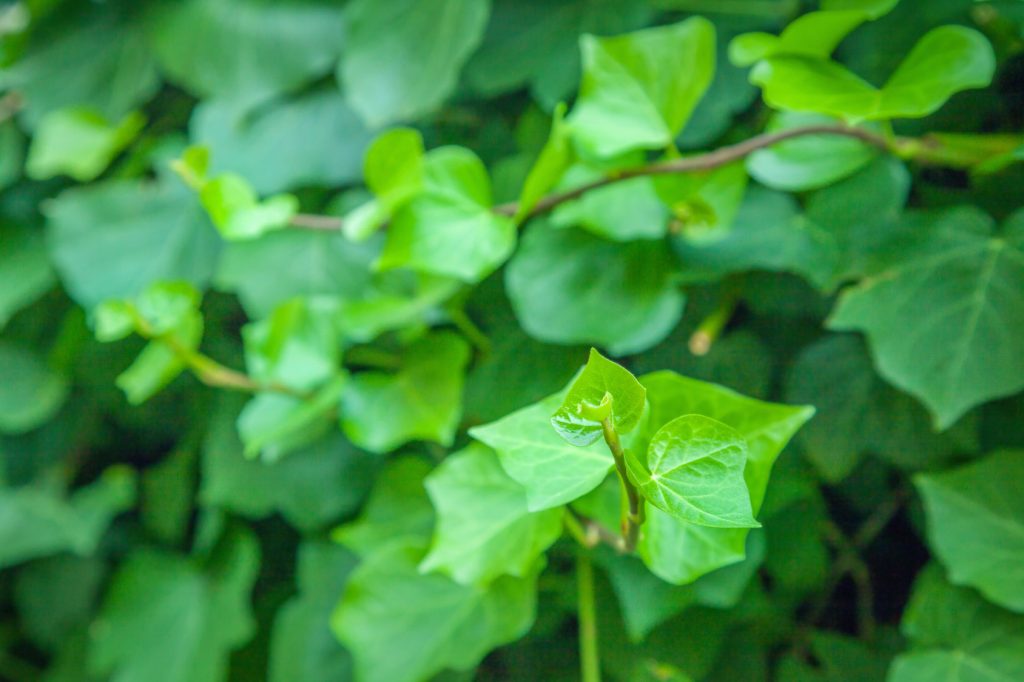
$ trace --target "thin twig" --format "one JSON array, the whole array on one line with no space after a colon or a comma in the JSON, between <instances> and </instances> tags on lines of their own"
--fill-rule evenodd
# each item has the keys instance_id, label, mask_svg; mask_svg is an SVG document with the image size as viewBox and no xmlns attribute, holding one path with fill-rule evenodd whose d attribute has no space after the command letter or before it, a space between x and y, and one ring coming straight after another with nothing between
<instances>
[{"instance_id":1,"label":"thin twig","mask_svg":"<svg viewBox=\"0 0 1024 682\"><path fill-rule=\"evenodd\" d=\"M567 524L570 530L585 547L592 548L602 543L607 545L621 553L626 553L624 537L612 531L596 520L588 517L569 507L567 517Z\"/></svg>"},{"instance_id":2,"label":"thin twig","mask_svg":"<svg viewBox=\"0 0 1024 682\"><path fill-rule=\"evenodd\" d=\"M649 176L707 172L741 159L754 152L794 138L813 135L830 135L854 138L887 152L894 152L900 145L900 141L891 141L882 136L862 128L843 125L809 125L755 136L742 142L699 155L617 171L605 177L564 192L549 195L541 199L526 215L523 222L550 211L561 204L577 199L588 192L630 179ZM336 231L342 228L343 220L337 217L308 214L297 214L290 219L289 225L294 228L318 231ZM492 211L498 215L511 216L517 215L518 203L512 202L495 206Z\"/></svg>"}]
</instances>

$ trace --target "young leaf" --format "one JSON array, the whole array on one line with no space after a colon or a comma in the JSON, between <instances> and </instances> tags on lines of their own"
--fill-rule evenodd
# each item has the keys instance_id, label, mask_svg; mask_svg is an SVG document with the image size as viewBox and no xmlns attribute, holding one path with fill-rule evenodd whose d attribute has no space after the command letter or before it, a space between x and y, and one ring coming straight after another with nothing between
<instances>
[{"instance_id":1,"label":"young leaf","mask_svg":"<svg viewBox=\"0 0 1024 682\"><path fill-rule=\"evenodd\" d=\"M1010 682L1021 678L1024 673L1024 617L1004 611L986 602L971 590L949 585L935 566L929 566L918 577L901 625L902 632L913 642L910 650L896 658L889 672L888 682L931 682L935 680L947 680L951 682L976 682L983 680Z\"/></svg>"},{"instance_id":2,"label":"young leaf","mask_svg":"<svg viewBox=\"0 0 1024 682\"><path fill-rule=\"evenodd\" d=\"M41 180L64 174L79 182L87 182L99 176L119 153L132 142L146 124L145 116L138 112L130 112L115 125L93 109L75 107L51 112L40 122L30 148L26 166L26 173L31 179Z\"/></svg>"},{"instance_id":3,"label":"young leaf","mask_svg":"<svg viewBox=\"0 0 1024 682\"><path fill-rule=\"evenodd\" d=\"M676 418L659 429L650 440L645 463L633 451L628 451L626 460L631 478L647 501L678 519L699 525L723 528L750 528L759 526L752 514L749 495L743 476L747 455L747 443L735 430L713 419L692 414Z\"/></svg>"},{"instance_id":4,"label":"young leaf","mask_svg":"<svg viewBox=\"0 0 1024 682\"><path fill-rule=\"evenodd\" d=\"M516 241L515 225L510 218L493 214L490 183L485 167L476 155L464 148L445 147L433 151L427 156L423 192L397 212L388 231L385 246L376 266L381 269L404 267L432 274L455 277L468 282L476 282L500 266L512 252Z\"/></svg>"},{"instance_id":5,"label":"young leaf","mask_svg":"<svg viewBox=\"0 0 1024 682\"><path fill-rule=\"evenodd\" d=\"M1024 612L1024 499L1019 494L1019 488L1024 478L1024 451L1002 451L962 467L937 474L919 474L914 480L925 504L929 543L938 558L946 568L951 583L976 588L991 601L1013 611Z\"/></svg>"},{"instance_id":6,"label":"young leaf","mask_svg":"<svg viewBox=\"0 0 1024 682\"><path fill-rule=\"evenodd\" d=\"M353 376L343 394L341 404L341 422L346 434L355 444L372 452L387 452L411 440L429 440L448 446L453 441L461 412L463 373L469 359L469 345L459 336L446 332L436 332L417 341L405 350L401 368L396 373L364 372Z\"/></svg>"},{"instance_id":7,"label":"young leaf","mask_svg":"<svg viewBox=\"0 0 1024 682\"><path fill-rule=\"evenodd\" d=\"M557 184L573 160L574 154L571 144L571 130L564 120L566 105L560 102L553 114L550 133L548 139L530 170L524 183L519 199L515 217L516 223L521 223L541 198Z\"/></svg>"},{"instance_id":8,"label":"young leaf","mask_svg":"<svg viewBox=\"0 0 1024 682\"><path fill-rule=\"evenodd\" d=\"M720 386L686 378L669 371L659 371L639 378L648 391L649 414L645 429L648 438L678 415L700 414L721 422L735 430L747 442L747 457L744 474L752 512L757 515L763 502L772 466L785 445L814 412L812 407L782 405L747 398ZM697 525L673 517L652 505L647 505L647 522L642 527L638 552L649 568L662 579L675 584L688 583L713 570L743 560L747 528L715 528ZM633 449L641 452L644 439L640 433L634 440Z\"/></svg>"},{"instance_id":9,"label":"young leaf","mask_svg":"<svg viewBox=\"0 0 1024 682\"><path fill-rule=\"evenodd\" d=\"M568 442L581 447L589 445L602 438L603 426L600 420L596 420L583 409L609 403L611 422L616 432L621 435L631 432L639 422L646 402L646 390L629 371L620 365L604 357L595 349L591 349L588 361L579 375L574 379L562 404L551 418L551 422L557 432Z\"/></svg>"},{"instance_id":10,"label":"young leaf","mask_svg":"<svg viewBox=\"0 0 1024 682\"><path fill-rule=\"evenodd\" d=\"M793 56L773 57L759 62L751 72L751 81L763 88L765 101L771 106L785 110L814 112L843 118L851 122L924 117L940 108L952 95L964 90L986 87L991 81L995 68L995 58L988 40L977 31L957 26L946 26L935 29L924 36L881 89L877 89L837 63L824 59Z\"/></svg>"},{"instance_id":11,"label":"young leaf","mask_svg":"<svg viewBox=\"0 0 1024 682\"><path fill-rule=\"evenodd\" d=\"M920 398L930 409L939 428L947 428L969 409L982 402L1024 389L1024 340L1005 331L1024 328L1024 300L1017 293L1024 289L1024 213L1019 212L1009 219L997 235L992 220L976 208L961 207L934 214L916 214L877 252L866 279L843 293L828 325L839 330L861 330L867 334L878 371L894 385Z\"/></svg>"},{"instance_id":12,"label":"young leaf","mask_svg":"<svg viewBox=\"0 0 1024 682\"><path fill-rule=\"evenodd\" d=\"M352 574L332 619L333 631L353 654L357 677L365 682L415 682L429 678L446 668L464 670L474 667L491 649L521 637L533 623L536 597L535 574L524 578L501 577L486 588L461 584L437 573L421 573L418 568L423 552L416 544L394 541L368 556Z\"/></svg>"},{"instance_id":13,"label":"young leaf","mask_svg":"<svg viewBox=\"0 0 1024 682\"><path fill-rule=\"evenodd\" d=\"M297 449L312 443L330 428L334 420L337 408L349 377L339 373L308 396L298 397L277 392L260 392L246 404L238 418L238 432L245 446L245 456L251 458L259 456L269 462L274 462Z\"/></svg>"},{"instance_id":14,"label":"young leaf","mask_svg":"<svg viewBox=\"0 0 1024 682\"><path fill-rule=\"evenodd\" d=\"M431 547L420 565L420 571L441 571L460 583L486 585L503 575L526 577L531 574L539 556L561 535L563 510L557 507L538 512L529 512L525 489L503 470L494 451L479 444L473 444L447 458L426 480L426 488L437 513L437 523Z\"/></svg>"},{"instance_id":15,"label":"young leaf","mask_svg":"<svg viewBox=\"0 0 1024 682\"><path fill-rule=\"evenodd\" d=\"M535 512L566 504L584 495L600 485L614 464L612 456L604 443L595 443L585 448L568 444L551 426L550 415L562 402L562 394L558 393L528 407L519 410L495 422L470 429L470 435L494 449L498 454L502 466L509 475L526 489L528 510Z\"/></svg>"},{"instance_id":16,"label":"young leaf","mask_svg":"<svg viewBox=\"0 0 1024 682\"><path fill-rule=\"evenodd\" d=\"M694 17L678 24L648 29L612 38L599 38L588 35L581 39L584 72L578 99L569 119L574 138L587 152L602 157L610 157L635 149L665 148L673 143L711 82L715 66L715 33L713 25L704 18Z\"/></svg>"}]
</instances>

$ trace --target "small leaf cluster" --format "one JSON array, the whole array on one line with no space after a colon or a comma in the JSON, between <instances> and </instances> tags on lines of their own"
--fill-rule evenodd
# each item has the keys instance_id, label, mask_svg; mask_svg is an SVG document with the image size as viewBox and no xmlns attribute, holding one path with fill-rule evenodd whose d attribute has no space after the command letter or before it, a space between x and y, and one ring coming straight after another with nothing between
<instances>
[{"instance_id":1,"label":"small leaf cluster","mask_svg":"<svg viewBox=\"0 0 1024 682\"><path fill-rule=\"evenodd\" d=\"M1024 14L1018 0L110 0L16 0L0 6L0 680L19 682L388 682L518 680L651 682L1024 680L1024 148Z\"/></svg>"}]
</instances>

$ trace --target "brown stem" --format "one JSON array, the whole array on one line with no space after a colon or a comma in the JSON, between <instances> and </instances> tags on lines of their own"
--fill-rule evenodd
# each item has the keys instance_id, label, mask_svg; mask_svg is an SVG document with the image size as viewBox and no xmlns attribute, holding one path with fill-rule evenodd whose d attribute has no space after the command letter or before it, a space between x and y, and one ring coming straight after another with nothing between
<instances>
[{"instance_id":1,"label":"brown stem","mask_svg":"<svg viewBox=\"0 0 1024 682\"><path fill-rule=\"evenodd\" d=\"M795 138L810 135L834 135L854 138L887 152L893 152L899 147L900 141L891 142L883 136L864 129L845 125L809 125L755 136L742 142L699 155L617 171L605 177L564 192L549 195L541 199L526 215L523 222L550 211L561 204L576 199L589 192L615 183L634 178L648 176L702 172L710 171L743 158L755 151ZM308 214L296 214L288 224L294 228L318 231L336 231L341 229L343 222L341 218ZM495 206L493 210L497 215L512 216L517 214L518 203L512 202Z\"/></svg>"}]
</instances>

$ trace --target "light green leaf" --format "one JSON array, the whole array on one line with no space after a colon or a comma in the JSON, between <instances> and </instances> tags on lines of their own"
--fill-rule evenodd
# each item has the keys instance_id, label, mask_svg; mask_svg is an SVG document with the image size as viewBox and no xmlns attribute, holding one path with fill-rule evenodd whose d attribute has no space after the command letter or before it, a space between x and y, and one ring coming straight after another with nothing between
<instances>
[{"instance_id":1,"label":"light green leaf","mask_svg":"<svg viewBox=\"0 0 1024 682\"><path fill-rule=\"evenodd\" d=\"M603 157L610 157L632 149L663 148L670 146L683 127L712 80L715 66L715 33L713 25L703 18L696 17L677 24L648 29L612 38L599 38L588 35L582 37L583 75L579 97L569 119L574 138L587 152Z\"/></svg>"},{"instance_id":2,"label":"light green leaf","mask_svg":"<svg viewBox=\"0 0 1024 682\"><path fill-rule=\"evenodd\" d=\"M220 239L210 226L197 200L181 186L119 180L66 191L53 200L47 209L51 256L65 286L76 301L88 309L106 300L136 296L155 281L182 280L201 286L211 278L220 248ZM124 257L124 249L130 247L131 258Z\"/></svg>"},{"instance_id":3,"label":"light green leaf","mask_svg":"<svg viewBox=\"0 0 1024 682\"><path fill-rule=\"evenodd\" d=\"M486 169L477 156L467 149L455 147L443 147L432 151L426 158L423 192L398 211L388 230L384 250L376 266L381 269L405 267L428 273L455 277L468 282L476 282L492 272L504 262L512 252L516 241L515 225L511 219L493 213L490 183Z\"/></svg>"},{"instance_id":4,"label":"light green leaf","mask_svg":"<svg viewBox=\"0 0 1024 682\"><path fill-rule=\"evenodd\" d=\"M339 433L333 432L291 452L278 461L268 462L246 458L235 425L240 403L232 397L218 405L202 450L202 471L198 499L203 506L222 508L249 518L262 519L277 511L299 530L310 532L315 531L356 509L370 488L376 465L369 455L356 449Z\"/></svg>"},{"instance_id":5,"label":"light green leaf","mask_svg":"<svg viewBox=\"0 0 1024 682\"><path fill-rule=\"evenodd\" d=\"M489 2L477 0L399 0L383 3L372 0L355 0L346 7L347 43L338 76L354 109L374 128L400 121L414 120L437 109L454 91L461 68L481 40L489 12Z\"/></svg>"},{"instance_id":6,"label":"light green leaf","mask_svg":"<svg viewBox=\"0 0 1024 682\"><path fill-rule=\"evenodd\" d=\"M330 629L331 613L355 564L354 556L339 546L310 540L300 545L298 552L298 594L281 606L275 617L271 636L268 666L270 682L319 682L350 679L351 657L334 636Z\"/></svg>"},{"instance_id":7,"label":"light green leaf","mask_svg":"<svg viewBox=\"0 0 1024 682\"><path fill-rule=\"evenodd\" d=\"M557 184L574 159L574 153L571 143L571 130L564 120L566 109L565 103L559 103L553 114L549 136L544 146L529 171L520 195L515 216L516 223L521 223L542 198Z\"/></svg>"},{"instance_id":8,"label":"light green leaf","mask_svg":"<svg viewBox=\"0 0 1024 682\"><path fill-rule=\"evenodd\" d=\"M640 381L647 388L650 411L645 428L650 437L661 427L679 415L700 414L721 422L737 431L747 443L747 460L744 474L752 511L756 515L761 508L773 464L787 442L813 414L813 407L791 406L754 400L717 385L685 378L667 370L641 376ZM742 560L748 529L709 528L676 519L651 505L647 505L647 522L642 526L638 552L649 568L662 579L675 584L688 583L713 570ZM642 438L633 442L634 450L642 451Z\"/></svg>"},{"instance_id":9,"label":"light green leaf","mask_svg":"<svg viewBox=\"0 0 1024 682\"><path fill-rule=\"evenodd\" d=\"M854 173L866 164L877 154L877 150L856 139L832 135L810 135L790 140L756 151L747 158L746 166L751 176L759 182L769 187L786 191L801 191L823 187ZM792 112L778 112L770 121L765 130L776 131L808 125L835 123L834 119L817 115Z\"/></svg>"},{"instance_id":10,"label":"light green leaf","mask_svg":"<svg viewBox=\"0 0 1024 682\"><path fill-rule=\"evenodd\" d=\"M616 432L620 435L628 434L638 425L645 406L646 392L644 388L630 372L620 365L604 357L596 349L591 349L587 363L571 384L562 404L551 418L551 423L562 438L575 446L587 446L602 438L603 427L600 421L596 421L580 411L583 405L595 407L606 402L610 403L610 418Z\"/></svg>"},{"instance_id":11,"label":"light green leaf","mask_svg":"<svg viewBox=\"0 0 1024 682\"><path fill-rule=\"evenodd\" d=\"M404 350L401 367L394 374L375 371L358 373L352 377L342 396L341 411L342 427L353 443L372 452L387 452L411 440L428 440L447 446L453 442L461 413L461 398L465 367L469 360L469 346L461 337L449 332L438 332L423 337Z\"/></svg>"},{"instance_id":12,"label":"light green leaf","mask_svg":"<svg viewBox=\"0 0 1024 682\"><path fill-rule=\"evenodd\" d=\"M626 458L631 478L647 501L678 519L695 524L720 528L750 528L759 526L752 514L749 495L743 477L747 456L746 441L735 430L713 419L692 414L673 419L656 432L650 441L645 462L634 452L628 450Z\"/></svg>"},{"instance_id":13,"label":"light green leaf","mask_svg":"<svg viewBox=\"0 0 1024 682\"><path fill-rule=\"evenodd\" d=\"M256 538L249 533L232 532L206 568L193 559L148 549L136 550L121 567L108 591L100 616L91 628L95 635L90 652L90 662L96 672L122 682L219 682L227 673L230 652L249 640L256 628L250 605L250 592L258 573L259 550Z\"/></svg>"},{"instance_id":14,"label":"light green leaf","mask_svg":"<svg viewBox=\"0 0 1024 682\"><path fill-rule=\"evenodd\" d=\"M946 568L951 583L977 588L991 601L1013 611L1024 612L1024 499L1018 494L1019 486L1024 479L1024 451L1002 451L970 464L941 473L919 475L913 480L925 504L929 543L938 558Z\"/></svg>"},{"instance_id":15,"label":"light green leaf","mask_svg":"<svg viewBox=\"0 0 1024 682\"><path fill-rule=\"evenodd\" d=\"M956 452L972 451L977 448L976 421L965 419L947 434L937 434L933 431L928 414L918 402L883 382L874 371L866 349L858 339L849 335L828 337L805 348L793 364L787 381L786 398L791 401L814 404L819 412L797 437L805 454L826 481L838 482L852 472L865 453L876 454L898 466L914 469L927 468L941 463Z\"/></svg>"},{"instance_id":16,"label":"light green leaf","mask_svg":"<svg viewBox=\"0 0 1024 682\"><path fill-rule=\"evenodd\" d=\"M964 90L986 87L991 81L995 68L994 54L986 38L975 30L957 26L945 26L933 30L922 38L883 87L877 89L837 63L822 59L793 56L773 57L759 62L751 72L751 81L763 88L765 101L771 106L784 110L814 112L843 118L852 122L898 118L920 118L936 111L953 95Z\"/></svg>"},{"instance_id":17,"label":"light green leaf","mask_svg":"<svg viewBox=\"0 0 1024 682\"><path fill-rule=\"evenodd\" d=\"M426 480L426 487L437 513L437 524L430 549L420 566L420 571L441 571L460 583L487 585L504 574L525 578L531 575L539 557L562 533L563 509L554 508L538 512L528 511L526 490L503 470L494 452L479 444L473 444L448 457Z\"/></svg>"},{"instance_id":18,"label":"light green leaf","mask_svg":"<svg viewBox=\"0 0 1024 682\"><path fill-rule=\"evenodd\" d=\"M426 181L425 155L422 135L419 131L409 128L396 128L387 131L374 139L366 153L364 163L364 173L366 185L391 212L405 203L414 196L423 188Z\"/></svg>"},{"instance_id":19,"label":"light green leaf","mask_svg":"<svg viewBox=\"0 0 1024 682\"><path fill-rule=\"evenodd\" d=\"M41 180L64 174L79 182L85 182L95 179L106 169L114 158L132 142L145 125L146 119L140 112L132 112L123 117L116 125L107 120L103 115L90 108L74 107L50 112L40 121L30 147L26 165L26 174L32 179Z\"/></svg>"},{"instance_id":20,"label":"light green leaf","mask_svg":"<svg viewBox=\"0 0 1024 682\"><path fill-rule=\"evenodd\" d=\"M201 202L223 237L228 240L245 240L257 238L268 232L287 227L289 220L298 212L299 202L293 195L277 195L261 201L247 181L240 176L232 173L225 173L204 183L199 192Z\"/></svg>"},{"instance_id":21,"label":"light green leaf","mask_svg":"<svg viewBox=\"0 0 1024 682\"><path fill-rule=\"evenodd\" d=\"M549 416L562 402L562 394L558 393L540 402L517 411L495 422L470 429L470 435L495 450L505 471L526 489L528 509L535 512L563 505L584 495L600 485L613 466L613 458L604 443L596 443L584 448L568 444L552 427Z\"/></svg>"},{"instance_id":22,"label":"light green leaf","mask_svg":"<svg viewBox=\"0 0 1024 682\"><path fill-rule=\"evenodd\" d=\"M610 240L625 242L642 239L656 239L666 236L670 213L656 190L656 180L649 177L639 177L615 183L609 186L587 192L579 199L561 204L551 213L551 223L561 227L577 227ZM582 186L606 176L600 171L579 165L572 168L566 173L563 185L567 188Z\"/></svg>"},{"instance_id":23,"label":"light green leaf","mask_svg":"<svg viewBox=\"0 0 1024 682\"><path fill-rule=\"evenodd\" d=\"M198 310L193 312L174 330L161 334L162 339L152 341L144 348L131 365L117 377L116 384L124 392L129 403L136 405L143 403L164 388L187 368L187 363L182 353L194 352L198 349L203 333L203 320Z\"/></svg>"},{"instance_id":24,"label":"light green leaf","mask_svg":"<svg viewBox=\"0 0 1024 682\"><path fill-rule=\"evenodd\" d=\"M161 67L170 80L203 98L250 102L295 89L328 73L333 67L344 43L344 13L336 4L314 0L302 0L284 5L263 0L187 0L183 2L164 2L156 4L147 15L147 33Z\"/></svg>"},{"instance_id":25,"label":"light green leaf","mask_svg":"<svg viewBox=\"0 0 1024 682\"><path fill-rule=\"evenodd\" d=\"M124 467L112 467L104 472L95 482L78 490L67 499L43 488L27 486L18 488L0 487L0 566L6 567L36 558L67 552L82 556L88 556L94 553L113 518L133 505L135 500L135 477L133 471Z\"/></svg>"},{"instance_id":26,"label":"light green leaf","mask_svg":"<svg viewBox=\"0 0 1024 682\"><path fill-rule=\"evenodd\" d=\"M352 574L332 620L334 632L353 654L357 678L365 682L414 682L429 678L446 668L465 670L472 668L492 649L521 637L533 623L536 596L535 575L524 578L502 577L486 588L457 583L438 573L423 574L417 569L423 551L414 544L396 541L381 548L366 558Z\"/></svg>"},{"instance_id":27,"label":"light green leaf","mask_svg":"<svg viewBox=\"0 0 1024 682\"><path fill-rule=\"evenodd\" d=\"M554 229L542 221L537 221L528 228L520 245L505 271L505 281L509 297L523 330L538 340L562 344L591 344L605 347L614 355L626 355L646 349L662 340L674 328L682 313L685 297L674 283L675 269L671 255L661 241L610 242L574 229Z\"/></svg>"},{"instance_id":28,"label":"light green leaf","mask_svg":"<svg viewBox=\"0 0 1024 682\"><path fill-rule=\"evenodd\" d=\"M974 208L964 206L939 213L915 215L878 251L865 280L843 292L828 325L835 329L864 331L868 337L877 369L885 379L922 400L933 414L938 428L947 428L972 407L987 400L1017 392L1024 387L1024 342L1008 330L1024 329L1024 221L1024 213L1016 213L997 234L991 218Z\"/></svg>"},{"instance_id":29,"label":"light green leaf","mask_svg":"<svg viewBox=\"0 0 1024 682\"><path fill-rule=\"evenodd\" d=\"M36 428L51 419L63 405L68 395L69 387L66 377L53 370L32 350L7 342L0 342L0 429L1 433L22 433Z\"/></svg>"},{"instance_id":30,"label":"light green leaf","mask_svg":"<svg viewBox=\"0 0 1024 682\"><path fill-rule=\"evenodd\" d=\"M274 462L295 450L314 441L329 429L348 380L346 375L339 374L319 387L316 391L303 398L276 392L260 392L243 409L238 420L238 430L245 447L245 456L251 458L260 456L267 461Z\"/></svg>"},{"instance_id":31,"label":"light green leaf","mask_svg":"<svg viewBox=\"0 0 1024 682\"><path fill-rule=\"evenodd\" d=\"M284 385L300 391L310 391L335 377L341 369L341 333L335 322L337 305L332 299L318 298L297 298L279 305L270 316L247 325L242 331L246 355L246 365L250 376L263 383Z\"/></svg>"},{"instance_id":32,"label":"light green leaf","mask_svg":"<svg viewBox=\"0 0 1024 682\"><path fill-rule=\"evenodd\" d=\"M1024 617L1004 611L986 602L971 590L952 586L944 581L939 570L935 566L926 568L918 578L901 626L904 633L914 644L909 651L897 657L889 671L888 682L931 682L938 680L953 682L1015 682L1024 676Z\"/></svg>"},{"instance_id":33,"label":"light green leaf","mask_svg":"<svg viewBox=\"0 0 1024 682\"><path fill-rule=\"evenodd\" d=\"M331 89L318 89L250 111L231 101L206 100L197 105L189 125L191 142L209 147L211 153L210 174L215 175L226 172L240 172L258 193L269 194L310 186L338 186L357 181L361 174L360 162L371 135L346 103L341 93Z\"/></svg>"}]
</instances>

